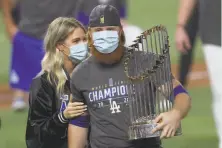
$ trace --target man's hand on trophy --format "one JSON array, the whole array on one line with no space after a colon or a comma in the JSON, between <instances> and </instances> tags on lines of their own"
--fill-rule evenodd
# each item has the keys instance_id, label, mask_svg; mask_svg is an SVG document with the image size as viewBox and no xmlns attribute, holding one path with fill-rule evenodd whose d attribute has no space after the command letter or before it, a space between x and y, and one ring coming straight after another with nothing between
<instances>
[{"instance_id":1,"label":"man's hand on trophy","mask_svg":"<svg viewBox=\"0 0 222 148\"><path fill-rule=\"evenodd\" d=\"M161 134L160 138L162 139L165 138L169 138L174 136L180 124L181 119L179 111L172 109L174 110L172 110L168 112L162 113L158 116L156 118L154 121L157 125L152 131L154 133L158 131L162 131Z\"/></svg>"}]
</instances>

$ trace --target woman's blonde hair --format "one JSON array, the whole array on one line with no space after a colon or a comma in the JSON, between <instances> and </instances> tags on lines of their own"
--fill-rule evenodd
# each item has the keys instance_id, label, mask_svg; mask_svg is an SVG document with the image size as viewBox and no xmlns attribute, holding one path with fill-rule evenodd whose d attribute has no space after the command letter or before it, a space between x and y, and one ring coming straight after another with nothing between
<instances>
[{"instance_id":1,"label":"woman's blonde hair","mask_svg":"<svg viewBox=\"0 0 222 148\"><path fill-rule=\"evenodd\" d=\"M60 51L56 49L58 44L63 44L67 37L77 28L82 28L86 34L86 31L84 27L80 22L73 18L60 17L56 19L55 19L49 26L46 34L44 40L44 44L45 54L41 64L42 64L42 71L47 71L48 73L47 77L48 81L52 84L54 83L56 86L56 90L58 94L61 94L64 90L64 86L66 82L66 77L63 70L64 59L63 55Z\"/></svg>"}]
</instances>

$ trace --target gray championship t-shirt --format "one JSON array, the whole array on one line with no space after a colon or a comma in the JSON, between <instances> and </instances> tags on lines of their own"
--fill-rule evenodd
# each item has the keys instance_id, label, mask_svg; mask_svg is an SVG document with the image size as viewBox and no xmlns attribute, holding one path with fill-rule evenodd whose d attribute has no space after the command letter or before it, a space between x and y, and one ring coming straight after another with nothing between
<instances>
[{"instance_id":1,"label":"gray championship t-shirt","mask_svg":"<svg viewBox=\"0 0 222 148\"><path fill-rule=\"evenodd\" d=\"M129 113L127 85L127 78L124 72L123 58L119 63L112 65L104 65L96 61L95 57L91 56L76 67L73 73L71 80L71 90L75 101L83 101L88 106L88 110L90 117L91 130L90 133L90 144L92 148L159 148L161 143L159 138L153 138L145 139L141 140L129 141L128 133L129 123L130 125Z\"/></svg>"},{"instance_id":2,"label":"gray championship t-shirt","mask_svg":"<svg viewBox=\"0 0 222 148\"><path fill-rule=\"evenodd\" d=\"M19 30L24 33L38 39L43 39L49 24L55 19L59 17L75 17L75 14L76 4L79 0L20 0L19 3L20 18L19 25Z\"/></svg>"}]
</instances>

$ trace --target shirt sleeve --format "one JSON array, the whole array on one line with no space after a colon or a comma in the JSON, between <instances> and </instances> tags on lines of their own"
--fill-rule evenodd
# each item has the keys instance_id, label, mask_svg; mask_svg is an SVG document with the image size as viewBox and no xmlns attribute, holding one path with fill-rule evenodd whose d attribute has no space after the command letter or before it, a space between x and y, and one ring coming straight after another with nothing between
<instances>
[{"instance_id":1,"label":"shirt sleeve","mask_svg":"<svg viewBox=\"0 0 222 148\"><path fill-rule=\"evenodd\" d=\"M63 113L57 112L53 112L52 108L52 104L54 104L53 100L55 96L54 93L53 88L49 85L47 81L42 79L34 79L31 86L29 97L29 103L30 107L29 112L28 119L35 132L34 132L40 141L47 140L49 137L61 135L61 137L64 136L64 130L67 125L68 121L64 117Z\"/></svg>"},{"instance_id":2,"label":"shirt sleeve","mask_svg":"<svg viewBox=\"0 0 222 148\"><path fill-rule=\"evenodd\" d=\"M74 78L72 75L71 81L70 85L71 84L70 88L71 88L72 97L74 102L85 102L85 100L80 90L77 88L76 83L74 83L75 79L75 75Z\"/></svg>"},{"instance_id":3,"label":"shirt sleeve","mask_svg":"<svg viewBox=\"0 0 222 148\"><path fill-rule=\"evenodd\" d=\"M74 71L71 78L71 87L70 85L73 101L76 102L82 102L86 104L86 102L84 96L83 97L80 87L79 89L79 84L81 84L77 82L83 82L83 79L79 76L78 76L79 74L78 73ZM84 115L77 117L71 120L70 121L69 123L73 125L78 126L84 128L88 128L89 124L89 117L88 113L85 113Z\"/></svg>"}]
</instances>

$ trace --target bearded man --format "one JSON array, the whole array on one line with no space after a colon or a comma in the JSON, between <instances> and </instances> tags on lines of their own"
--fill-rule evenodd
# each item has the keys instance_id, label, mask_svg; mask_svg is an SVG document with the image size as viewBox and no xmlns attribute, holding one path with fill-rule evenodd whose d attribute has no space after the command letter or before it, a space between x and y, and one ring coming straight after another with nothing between
<instances>
[{"instance_id":1,"label":"bearded man","mask_svg":"<svg viewBox=\"0 0 222 148\"><path fill-rule=\"evenodd\" d=\"M120 18L117 10L112 5L97 5L92 11L90 15L88 34L88 41L90 50L92 55L76 67L71 78L71 90L74 100L72 101L78 101L83 102L88 106L88 110L85 114L70 121L68 133L69 148L82 148L86 145L89 124L90 122L90 144L91 148L161 148L161 138L166 138L174 136L176 130L179 126L180 121L186 116L190 108L191 103L190 98L185 89L180 85L178 81L173 78L172 79L174 85L175 103L173 109L168 112L163 113L156 118L155 122L161 121L153 131L154 132L162 129L162 136L155 138L150 138L130 141L128 137L128 129L130 121L129 116L129 110L127 88L126 83L128 79L124 71L124 59L128 48L124 47L125 41L125 37L123 29L120 22Z\"/></svg>"}]
</instances>

